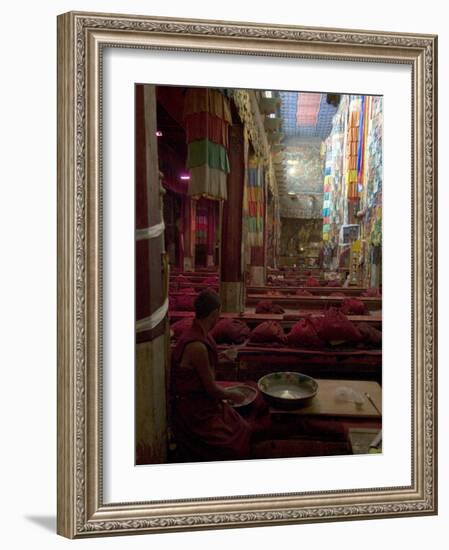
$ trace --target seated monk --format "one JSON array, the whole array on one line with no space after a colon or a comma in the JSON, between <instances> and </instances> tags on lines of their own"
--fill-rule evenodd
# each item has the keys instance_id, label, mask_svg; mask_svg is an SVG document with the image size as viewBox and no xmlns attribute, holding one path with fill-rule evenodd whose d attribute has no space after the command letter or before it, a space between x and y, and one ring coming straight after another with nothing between
<instances>
[{"instance_id":1,"label":"seated monk","mask_svg":"<svg viewBox=\"0 0 449 550\"><path fill-rule=\"evenodd\" d=\"M219 319L221 306L218 294L210 290L203 290L194 301L195 315L191 328L183 332L172 354L171 380L172 426L180 453L185 454L188 460L215 460L246 459L250 457L250 441L252 432L251 423L242 417L228 402L238 403L245 397L231 388L222 388L216 383L214 370L218 360L229 358L226 351L218 354L214 339L209 333Z\"/></svg>"}]
</instances>

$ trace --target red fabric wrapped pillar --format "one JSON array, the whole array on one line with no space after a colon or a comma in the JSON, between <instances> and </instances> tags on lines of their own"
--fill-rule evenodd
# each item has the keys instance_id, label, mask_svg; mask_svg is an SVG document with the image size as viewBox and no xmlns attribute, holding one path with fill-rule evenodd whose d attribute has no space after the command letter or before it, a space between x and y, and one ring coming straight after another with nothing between
<instances>
[{"instance_id":1,"label":"red fabric wrapped pillar","mask_svg":"<svg viewBox=\"0 0 449 550\"><path fill-rule=\"evenodd\" d=\"M184 124L186 129L187 151L186 166L189 170L190 176L188 194L196 198L205 197L220 200L227 198L227 176L229 172L228 147L228 128L232 121L229 100L221 91L211 88L188 88L185 95L184 114Z\"/></svg>"}]
</instances>

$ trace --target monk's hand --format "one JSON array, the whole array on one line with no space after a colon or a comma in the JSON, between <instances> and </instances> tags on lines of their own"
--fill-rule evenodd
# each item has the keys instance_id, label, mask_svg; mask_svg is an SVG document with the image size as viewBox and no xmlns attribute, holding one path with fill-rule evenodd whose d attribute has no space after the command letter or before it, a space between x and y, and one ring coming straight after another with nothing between
<instances>
[{"instance_id":1,"label":"monk's hand","mask_svg":"<svg viewBox=\"0 0 449 550\"><path fill-rule=\"evenodd\" d=\"M237 350L238 349L234 346L230 348L221 352L220 351L219 358L220 360L225 361L234 361L237 357L238 353Z\"/></svg>"},{"instance_id":2,"label":"monk's hand","mask_svg":"<svg viewBox=\"0 0 449 550\"><path fill-rule=\"evenodd\" d=\"M225 389L227 401L235 405L241 404L245 399L246 397L244 393L240 390L239 389L230 387Z\"/></svg>"}]
</instances>

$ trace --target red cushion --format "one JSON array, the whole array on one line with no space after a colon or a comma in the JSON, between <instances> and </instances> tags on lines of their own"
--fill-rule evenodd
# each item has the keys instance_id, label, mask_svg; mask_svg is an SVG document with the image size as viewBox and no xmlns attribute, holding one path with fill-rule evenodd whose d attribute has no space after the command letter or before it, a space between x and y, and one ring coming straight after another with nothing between
<instances>
[{"instance_id":1,"label":"red cushion","mask_svg":"<svg viewBox=\"0 0 449 550\"><path fill-rule=\"evenodd\" d=\"M297 289L296 291L296 295L301 296L312 296L314 295L310 292L304 289Z\"/></svg>"},{"instance_id":2,"label":"red cushion","mask_svg":"<svg viewBox=\"0 0 449 550\"><path fill-rule=\"evenodd\" d=\"M377 288L373 287L372 288L368 288L367 290L361 293L361 296L366 297L381 297L381 293L380 292Z\"/></svg>"},{"instance_id":3,"label":"red cushion","mask_svg":"<svg viewBox=\"0 0 449 550\"><path fill-rule=\"evenodd\" d=\"M358 323L357 328L361 335L363 341L368 344L378 347L382 345L382 332L374 327L367 323Z\"/></svg>"},{"instance_id":4,"label":"red cushion","mask_svg":"<svg viewBox=\"0 0 449 550\"><path fill-rule=\"evenodd\" d=\"M284 309L280 306L275 304L270 300L260 300L256 305L255 309L255 313L267 313L280 314L284 313Z\"/></svg>"},{"instance_id":5,"label":"red cushion","mask_svg":"<svg viewBox=\"0 0 449 550\"><path fill-rule=\"evenodd\" d=\"M318 336L315 326L309 318L303 318L292 327L287 337L288 345L295 347L301 347L305 346L320 347L324 346L325 342Z\"/></svg>"},{"instance_id":6,"label":"red cushion","mask_svg":"<svg viewBox=\"0 0 449 550\"><path fill-rule=\"evenodd\" d=\"M346 315L363 315L367 313L366 305L360 300L352 298L346 298L343 302L341 307L341 311Z\"/></svg>"},{"instance_id":7,"label":"red cushion","mask_svg":"<svg viewBox=\"0 0 449 550\"><path fill-rule=\"evenodd\" d=\"M278 322L274 321L268 321L260 323L257 327L255 327L252 331L250 335L250 341L254 343L279 343L284 344L286 343L286 339L284 331L282 327Z\"/></svg>"},{"instance_id":8,"label":"red cushion","mask_svg":"<svg viewBox=\"0 0 449 550\"><path fill-rule=\"evenodd\" d=\"M316 317L313 320L319 336L324 340L330 343L339 342L353 343L360 342L361 336L355 325L351 322L341 310L331 307L325 313L319 322Z\"/></svg>"},{"instance_id":9,"label":"red cushion","mask_svg":"<svg viewBox=\"0 0 449 550\"><path fill-rule=\"evenodd\" d=\"M210 332L217 343L240 344L249 336L250 330L246 323L237 319L221 319Z\"/></svg>"},{"instance_id":10,"label":"red cushion","mask_svg":"<svg viewBox=\"0 0 449 550\"><path fill-rule=\"evenodd\" d=\"M320 285L320 283L316 278L312 277L308 277L305 281L305 286L308 287L319 287Z\"/></svg>"}]
</instances>

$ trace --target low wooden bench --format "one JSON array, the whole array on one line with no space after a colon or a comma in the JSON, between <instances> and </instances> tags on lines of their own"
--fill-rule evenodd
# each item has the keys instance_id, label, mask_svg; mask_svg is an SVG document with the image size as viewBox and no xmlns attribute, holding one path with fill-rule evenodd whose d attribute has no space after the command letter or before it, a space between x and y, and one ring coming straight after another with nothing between
<instances>
[{"instance_id":1,"label":"low wooden bench","mask_svg":"<svg viewBox=\"0 0 449 550\"><path fill-rule=\"evenodd\" d=\"M221 318L240 319L252 327L264 321L277 321L284 327L290 327L302 318L306 317L309 314L305 312L292 314L288 313L284 314L260 313L246 312L242 314L236 313L221 313ZM348 319L354 322L365 322L376 326L382 324L382 316L380 315L371 314L371 315L348 316ZM182 319L194 317L194 312L186 311L180 311L170 310L169 313L170 322L174 322ZM315 312L311 315L319 315L319 312Z\"/></svg>"},{"instance_id":2,"label":"low wooden bench","mask_svg":"<svg viewBox=\"0 0 449 550\"><path fill-rule=\"evenodd\" d=\"M295 296L297 290L306 291L314 295L322 295L326 296L336 292L344 294L347 296L358 296L367 290L365 287L333 287L323 286L317 287L295 286L283 286L269 285L267 286L248 286L246 290L248 295L257 294L273 294L273 292L279 292L284 295L291 295Z\"/></svg>"},{"instance_id":3,"label":"low wooden bench","mask_svg":"<svg viewBox=\"0 0 449 550\"><path fill-rule=\"evenodd\" d=\"M246 306L255 306L259 301L266 300L271 300L273 303L289 309L299 309L303 308L312 310L316 309L323 310L331 306L340 306L345 298L341 297L327 296L281 296L269 294L248 294L246 298ZM382 298L370 297L361 297L360 299L370 311L382 310Z\"/></svg>"}]
</instances>

